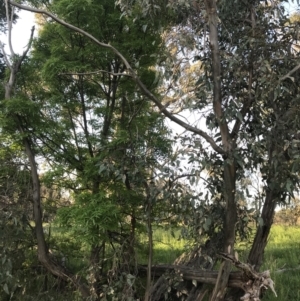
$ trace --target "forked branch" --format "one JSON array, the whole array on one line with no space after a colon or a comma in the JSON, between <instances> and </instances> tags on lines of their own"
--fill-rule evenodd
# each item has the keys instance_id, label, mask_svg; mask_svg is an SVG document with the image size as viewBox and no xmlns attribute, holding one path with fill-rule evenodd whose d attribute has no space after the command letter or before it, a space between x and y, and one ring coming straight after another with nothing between
<instances>
[{"instance_id":1,"label":"forked branch","mask_svg":"<svg viewBox=\"0 0 300 301\"><path fill-rule=\"evenodd\" d=\"M178 124L187 130L191 132L199 135L207 141L215 151L221 154L225 154L224 150L219 146L216 143L212 137L208 135L205 131L200 130L200 129L190 125L175 116L170 112L166 108L154 94L150 91L147 88L140 79L129 63L123 55L115 48L112 45L101 42L92 35L85 31L79 28L64 21L48 11L31 7L25 6L15 2L16 1L7 0L10 4L21 9L45 15L56 21L58 23L74 31L79 33L88 38L101 47L109 50L116 54L122 61L126 67L128 73L133 79L138 86L141 91L147 98L155 103L155 104L164 115L174 122Z\"/></svg>"}]
</instances>

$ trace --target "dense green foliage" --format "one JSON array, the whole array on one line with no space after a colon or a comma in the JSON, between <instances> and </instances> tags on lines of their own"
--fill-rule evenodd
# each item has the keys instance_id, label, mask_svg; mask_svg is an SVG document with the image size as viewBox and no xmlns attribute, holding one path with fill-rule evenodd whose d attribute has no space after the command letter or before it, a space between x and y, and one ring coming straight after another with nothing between
<instances>
[{"instance_id":1,"label":"dense green foliage","mask_svg":"<svg viewBox=\"0 0 300 301\"><path fill-rule=\"evenodd\" d=\"M32 5L46 9L61 19L92 35L95 42L79 30L71 30L48 17L39 17L38 37L34 41L31 52L26 59L12 54L7 65L0 70L0 78L6 93L1 92L0 112L0 151L1 227L2 231L0 284L3 288L3 300L33 300L38 295L39 300L76 300L82 298L94 300L131 300L150 299L153 276L149 269L153 263L165 263L153 229L182 230L173 236L185 237L186 251L192 250L194 258L183 257L177 262L195 266L218 267L217 251L233 252L236 243L251 241L245 260L260 268L277 204L283 205L291 199L299 184L299 77L298 18L288 18L280 1L269 4L264 1L167 1L56 0L52 1L29 1ZM182 126L187 131L174 135L167 126L166 117ZM165 284L159 282L161 295L153 301L175 297ZM177 292L188 290L201 294L201 284L192 290L189 283L183 281ZM226 287L231 266L227 263L221 275ZM148 272L146 278L138 264L148 264ZM183 251L181 246L172 248L177 257ZM0 23L4 17L4 2L0 7ZM251 236L254 223L257 227L253 241ZM225 291L218 283L215 291Z\"/></svg>"}]
</instances>

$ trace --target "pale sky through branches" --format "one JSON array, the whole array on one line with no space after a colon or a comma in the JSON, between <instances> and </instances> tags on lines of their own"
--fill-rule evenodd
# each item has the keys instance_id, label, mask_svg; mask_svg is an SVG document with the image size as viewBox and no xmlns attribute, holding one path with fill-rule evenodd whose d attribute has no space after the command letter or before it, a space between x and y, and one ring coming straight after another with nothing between
<instances>
[{"instance_id":1,"label":"pale sky through branches","mask_svg":"<svg viewBox=\"0 0 300 301\"><path fill-rule=\"evenodd\" d=\"M13 25L12 38L12 43L15 53L20 54L25 50L30 38L31 29L35 22L35 14L31 12L25 11L18 11L19 18L16 24ZM195 126L197 126L205 130L206 126L200 122L197 125L198 116L195 116L195 113L183 111L180 116L176 116L186 121L190 121ZM299 11L300 7L298 4L297 0L289 1L290 2L285 4L286 12L288 14L292 14ZM171 121L166 118L166 123L168 127L172 130L173 134L177 134L182 135L185 131L182 127ZM8 42L6 35L0 35L0 41L6 45L5 49L6 49L8 56L10 53L7 46ZM36 28L35 37L37 34L37 30ZM182 146L176 143L176 146ZM189 167L189 164L184 164L188 167Z\"/></svg>"},{"instance_id":2,"label":"pale sky through branches","mask_svg":"<svg viewBox=\"0 0 300 301\"><path fill-rule=\"evenodd\" d=\"M19 54L23 53L28 43L31 31L31 29L35 22L35 14L31 12L23 10L19 12L19 18L16 24L13 25L12 40L12 44L15 52ZM292 0L285 4L287 13L291 14L296 12L300 8L296 0L292 1ZM179 126L178 126L172 122L168 122L169 126L176 132L181 133L185 131ZM0 41L6 45L5 50L9 53L7 45L8 44L7 37L3 35L0 35ZM185 113L183 116L189 119L193 116L188 116L187 117ZM194 116L191 120L197 120ZM37 35L37 31L36 29L35 35Z\"/></svg>"},{"instance_id":3,"label":"pale sky through branches","mask_svg":"<svg viewBox=\"0 0 300 301\"><path fill-rule=\"evenodd\" d=\"M17 14L19 15L19 19L18 19L16 24L13 25L12 38L12 43L14 51L18 54L21 54L26 48L27 44L28 44L31 32L31 29L34 24L35 15L33 13L26 11L21 11ZM5 49L8 53L9 55L8 46L7 48L8 42L7 37L1 33L0 37L0 41L6 45ZM36 36L36 31L35 34Z\"/></svg>"},{"instance_id":4,"label":"pale sky through branches","mask_svg":"<svg viewBox=\"0 0 300 301\"><path fill-rule=\"evenodd\" d=\"M289 3L285 5L286 8L288 13L291 14L296 13L298 9L299 11L300 7L297 2L299 1L297 0L293 0L295 1L289 1Z\"/></svg>"},{"instance_id":5,"label":"pale sky through branches","mask_svg":"<svg viewBox=\"0 0 300 301\"><path fill-rule=\"evenodd\" d=\"M23 53L28 43L31 31L31 29L35 22L35 14L31 12L22 10L17 14L19 14L19 18L16 24L13 25L12 38L12 44L15 52L19 54ZM291 14L295 12L300 9L299 5L297 0L291 0L287 3L285 5L287 13ZM168 122L169 126L178 133L185 131L181 127L176 125L172 122ZM7 45L8 44L7 37L3 35L0 35L0 41L6 45L5 50L9 53ZM183 116L190 119L193 116L188 116L187 117L185 113ZM38 34L36 29L35 36Z\"/></svg>"}]
</instances>

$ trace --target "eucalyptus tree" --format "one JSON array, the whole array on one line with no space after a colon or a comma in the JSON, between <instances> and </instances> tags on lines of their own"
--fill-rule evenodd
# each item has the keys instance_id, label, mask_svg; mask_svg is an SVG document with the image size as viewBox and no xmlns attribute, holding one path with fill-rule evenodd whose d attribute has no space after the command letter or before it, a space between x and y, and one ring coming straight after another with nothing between
<instances>
[{"instance_id":1,"label":"eucalyptus tree","mask_svg":"<svg viewBox=\"0 0 300 301\"><path fill-rule=\"evenodd\" d=\"M198 160L194 155L191 159L200 161L200 166L208 166L213 171L210 179L215 185L214 195L221 194L221 199L227 200L224 229L225 233L225 250L228 246L226 239L226 231L231 238L235 238L234 229L240 221L235 219L238 207L235 187L246 175L247 170L261 169L264 186L264 206L259 219L260 223L248 259L258 270L261 264L276 205L285 201L286 197L291 196L298 185L297 173L299 169L297 155L298 142L297 133L299 129L298 123L299 90L297 83L299 65L298 54L294 46L297 27L292 25L284 13L284 8L279 1L270 5L258 0L250 3L223 1L216 3L212 1L205 1L205 7L200 2L187 4L187 17L185 25L189 30L190 40L194 41L194 58L200 61L203 70L194 86L196 91L193 97L189 96L186 108L198 113L205 120L207 131L218 145L225 150L225 156L212 145L216 153L200 148L201 154ZM211 300L222 299L222 284L217 284ZM192 136L188 141L198 147L199 143ZM232 202L228 203L230 193L225 194L227 188L231 188ZM231 166L233 174L226 173L227 165ZM221 268L226 283L226 274ZM225 220L230 221L236 220L231 224ZM189 39L181 38L184 42Z\"/></svg>"}]
</instances>

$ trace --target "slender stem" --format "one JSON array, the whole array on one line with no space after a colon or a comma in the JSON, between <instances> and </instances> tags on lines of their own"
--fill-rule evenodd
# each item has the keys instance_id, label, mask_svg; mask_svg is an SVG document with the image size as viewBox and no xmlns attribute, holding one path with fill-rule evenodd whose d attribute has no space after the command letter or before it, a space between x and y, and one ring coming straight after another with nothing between
<instances>
[{"instance_id":1,"label":"slender stem","mask_svg":"<svg viewBox=\"0 0 300 301\"><path fill-rule=\"evenodd\" d=\"M6 10L6 15L8 27L8 38L9 48L12 56L16 56L15 55L12 45L12 38L11 40L12 34L12 21L13 17L14 7L12 9L12 13L10 17L9 13L9 9L8 0L5 0L6 6L5 4Z\"/></svg>"},{"instance_id":2,"label":"slender stem","mask_svg":"<svg viewBox=\"0 0 300 301\"><path fill-rule=\"evenodd\" d=\"M11 70L12 67L10 63L4 48L4 44L0 41L0 48L3 54L4 60L9 69Z\"/></svg>"},{"instance_id":3,"label":"slender stem","mask_svg":"<svg viewBox=\"0 0 300 301\"><path fill-rule=\"evenodd\" d=\"M153 250L153 242L152 223L151 219L152 209L152 199L149 186L147 182L145 181L144 183L146 191L147 199L146 206L147 222L148 242L148 252L149 250L148 257L147 274L146 287L144 301L150 301L151 299L150 293L151 287L152 270Z\"/></svg>"},{"instance_id":4,"label":"slender stem","mask_svg":"<svg viewBox=\"0 0 300 301\"><path fill-rule=\"evenodd\" d=\"M212 61L213 88L213 105L214 113L218 123L222 140L224 151L228 153L231 149L231 144L228 126L223 112L222 105L222 100L221 77L221 67L219 47L218 34L218 22L216 2L213 0L206 0L205 3L209 21L209 33Z\"/></svg>"}]
</instances>

